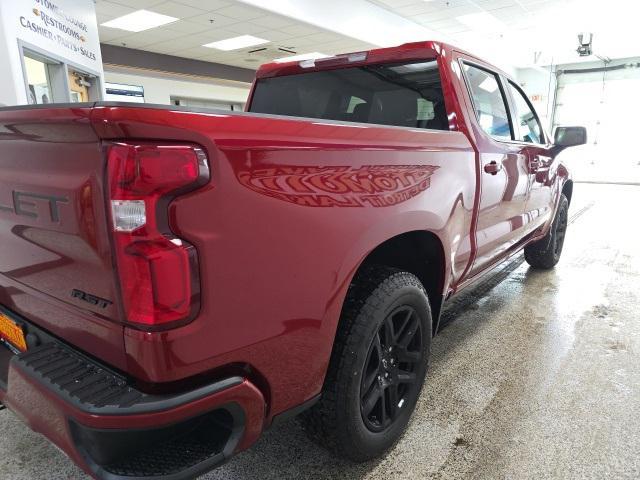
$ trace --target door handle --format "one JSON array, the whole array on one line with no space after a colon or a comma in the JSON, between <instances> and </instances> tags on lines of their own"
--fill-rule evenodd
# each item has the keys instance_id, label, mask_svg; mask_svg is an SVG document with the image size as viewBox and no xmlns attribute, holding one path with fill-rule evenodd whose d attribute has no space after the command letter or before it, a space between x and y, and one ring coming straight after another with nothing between
<instances>
[{"instance_id":1,"label":"door handle","mask_svg":"<svg viewBox=\"0 0 640 480\"><path fill-rule=\"evenodd\" d=\"M497 163L496 161L491 161L490 163L486 164L485 163L484 170L485 172L492 175L496 175L499 171L501 171L503 167L501 163Z\"/></svg>"}]
</instances>

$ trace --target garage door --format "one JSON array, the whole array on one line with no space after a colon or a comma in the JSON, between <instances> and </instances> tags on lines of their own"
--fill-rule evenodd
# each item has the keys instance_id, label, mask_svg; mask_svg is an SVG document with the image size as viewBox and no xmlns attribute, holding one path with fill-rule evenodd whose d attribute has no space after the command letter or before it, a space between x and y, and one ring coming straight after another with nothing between
<instances>
[{"instance_id":1,"label":"garage door","mask_svg":"<svg viewBox=\"0 0 640 480\"><path fill-rule=\"evenodd\" d=\"M588 130L588 145L563 152L562 158L570 166L577 180L616 182L633 182L640 183L640 154L636 144L640 136L640 123L637 116L640 111L640 63L629 63L612 67L605 71L599 70L577 73L570 71L563 72L558 79L554 125L585 125Z\"/></svg>"}]
</instances>

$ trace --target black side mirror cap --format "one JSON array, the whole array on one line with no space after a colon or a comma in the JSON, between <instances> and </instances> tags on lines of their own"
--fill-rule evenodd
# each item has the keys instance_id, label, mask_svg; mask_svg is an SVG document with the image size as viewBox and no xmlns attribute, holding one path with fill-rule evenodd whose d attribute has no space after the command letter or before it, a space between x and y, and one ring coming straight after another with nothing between
<instances>
[{"instance_id":1,"label":"black side mirror cap","mask_svg":"<svg viewBox=\"0 0 640 480\"><path fill-rule=\"evenodd\" d=\"M554 140L554 146L560 150L570 147L587 144L587 131L585 127L557 127L555 131Z\"/></svg>"}]
</instances>

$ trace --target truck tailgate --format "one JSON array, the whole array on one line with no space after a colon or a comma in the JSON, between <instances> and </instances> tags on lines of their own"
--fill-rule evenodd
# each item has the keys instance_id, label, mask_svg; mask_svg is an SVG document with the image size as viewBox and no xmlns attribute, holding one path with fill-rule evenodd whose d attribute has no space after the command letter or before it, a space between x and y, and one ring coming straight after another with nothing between
<instances>
[{"instance_id":1,"label":"truck tailgate","mask_svg":"<svg viewBox=\"0 0 640 480\"><path fill-rule=\"evenodd\" d=\"M1 109L0 115L0 303L6 308L80 348L118 367L124 367L123 330L118 321L117 290L107 228L103 187L104 161L101 144L89 121L90 106L77 107Z\"/></svg>"}]
</instances>

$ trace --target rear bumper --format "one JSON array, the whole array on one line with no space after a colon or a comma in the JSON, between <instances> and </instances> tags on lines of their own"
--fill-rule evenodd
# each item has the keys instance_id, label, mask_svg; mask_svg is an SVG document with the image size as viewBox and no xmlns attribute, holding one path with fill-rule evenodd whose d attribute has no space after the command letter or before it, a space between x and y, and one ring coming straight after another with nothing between
<instances>
[{"instance_id":1,"label":"rear bumper","mask_svg":"<svg viewBox=\"0 0 640 480\"><path fill-rule=\"evenodd\" d=\"M225 378L190 391L168 395L156 395L140 392L125 378L45 334L44 341L24 354L14 355L0 344L0 369L4 365L6 374L0 383L0 401L19 416L34 430L43 434L93 477L101 480L140 479L156 479L173 480L193 478L221 464L236 452L248 448L258 437L264 428L265 402L261 392L247 379L240 377Z\"/></svg>"}]
</instances>

